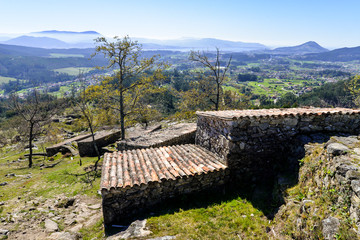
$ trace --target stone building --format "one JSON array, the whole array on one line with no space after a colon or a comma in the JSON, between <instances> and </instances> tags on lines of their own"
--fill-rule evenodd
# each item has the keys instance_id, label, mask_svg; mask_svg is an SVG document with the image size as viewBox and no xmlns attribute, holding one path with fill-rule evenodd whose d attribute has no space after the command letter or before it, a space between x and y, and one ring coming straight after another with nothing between
<instances>
[{"instance_id":1,"label":"stone building","mask_svg":"<svg viewBox=\"0 0 360 240\"><path fill-rule=\"evenodd\" d=\"M102 172L101 187L103 202L104 221L106 225L121 221L126 218L167 199L184 194L222 186L232 177L243 179L256 175L263 170L271 171L273 165L278 160L277 156L283 154L299 136L317 133L334 133L338 132L355 134L360 132L360 110L356 110L341 108L292 108L284 109L243 110L197 112L196 146L191 144L132 150L105 154Z\"/></svg>"},{"instance_id":2,"label":"stone building","mask_svg":"<svg viewBox=\"0 0 360 240\"><path fill-rule=\"evenodd\" d=\"M154 148L130 150L105 154L103 165L101 183L101 190L103 201L103 212L105 225L126 221L126 218L138 214L151 207L165 200L176 197L180 195L217 187L225 184L229 176L227 168L219 157L207 150L197 145L186 144L182 145Z\"/></svg>"},{"instance_id":3,"label":"stone building","mask_svg":"<svg viewBox=\"0 0 360 240\"><path fill-rule=\"evenodd\" d=\"M288 109L272 109L217 111L197 112L198 119L197 123L196 142L199 145L215 153L224 159L225 163L231 170L234 176L241 179L248 179L261 176L265 177L263 173L271 173L275 164L289 164L279 162L284 160L284 155L289 154L293 147L299 143L299 137L305 137L317 133L332 135L338 133L350 133L354 134L360 132L360 110L356 110L343 108L290 108Z\"/></svg>"}]
</instances>

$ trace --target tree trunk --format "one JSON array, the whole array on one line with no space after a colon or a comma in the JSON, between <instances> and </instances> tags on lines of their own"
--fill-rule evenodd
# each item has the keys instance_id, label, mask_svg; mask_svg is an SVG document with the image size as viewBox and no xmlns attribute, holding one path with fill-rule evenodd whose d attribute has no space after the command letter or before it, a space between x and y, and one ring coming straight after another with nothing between
<instances>
[{"instance_id":1,"label":"tree trunk","mask_svg":"<svg viewBox=\"0 0 360 240\"><path fill-rule=\"evenodd\" d=\"M124 119L125 119L124 107L124 103L122 88L120 88L120 117L121 133L121 140L124 140L125 138L125 123Z\"/></svg>"},{"instance_id":2,"label":"tree trunk","mask_svg":"<svg viewBox=\"0 0 360 240\"><path fill-rule=\"evenodd\" d=\"M96 172L98 163L100 160L100 153L96 143L95 140L94 132L92 126L90 126L90 130L91 132L93 145L98 158L94 165L94 169Z\"/></svg>"},{"instance_id":3,"label":"tree trunk","mask_svg":"<svg viewBox=\"0 0 360 240\"><path fill-rule=\"evenodd\" d=\"M33 151L32 147L33 133L33 126L34 125L30 124L29 137L29 151L30 149L29 156L29 168L31 168L33 163L32 160Z\"/></svg>"},{"instance_id":4,"label":"tree trunk","mask_svg":"<svg viewBox=\"0 0 360 240\"><path fill-rule=\"evenodd\" d=\"M216 100L215 105L215 109L217 112L219 108L220 94L220 85L217 81L217 87Z\"/></svg>"}]
</instances>

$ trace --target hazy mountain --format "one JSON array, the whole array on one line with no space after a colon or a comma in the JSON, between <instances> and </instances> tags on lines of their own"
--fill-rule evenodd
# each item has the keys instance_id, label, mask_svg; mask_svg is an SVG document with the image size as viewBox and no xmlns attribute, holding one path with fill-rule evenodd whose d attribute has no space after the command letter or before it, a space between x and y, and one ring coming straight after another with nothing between
<instances>
[{"instance_id":1,"label":"hazy mountain","mask_svg":"<svg viewBox=\"0 0 360 240\"><path fill-rule=\"evenodd\" d=\"M21 36L20 36L3 42L5 44L23 46L39 48L68 48L70 47L68 43L62 41L54 38L44 37Z\"/></svg>"},{"instance_id":2,"label":"hazy mountain","mask_svg":"<svg viewBox=\"0 0 360 240\"><path fill-rule=\"evenodd\" d=\"M45 30L47 31L34 32L26 34L1 42L7 44L25 46L45 48L94 48L95 46L94 39L104 36L95 31L85 31L81 32L50 30ZM269 48L259 43L250 43L235 41L231 41L212 38L194 39L196 38L185 38L169 40L161 40L141 38L131 38L134 40L138 40L143 46L144 50L175 50L182 51L197 50L214 51L217 46L221 51L230 52L239 52L248 51L265 50Z\"/></svg>"},{"instance_id":3,"label":"hazy mountain","mask_svg":"<svg viewBox=\"0 0 360 240\"><path fill-rule=\"evenodd\" d=\"M301 55L311 53L317 53L328 52L329 50L320 46L319 44L313 41L310 41L303 44L295 46L289 47L283 47L277 48L271 51L273 53L278 54L297 55Z\"/></svg>"},{"instance_id":4,"label":"hazy mountain","mask_svg":"<svg viewBox=\"0 0 360 240\"><path fill-rule=\"evenodd\" d=\"M17 56L26 56L47 57L51 57L51 54L58 54L56 53L67 55L83 55L85 59L86 58L89 58L92 53L94 52L94 48L85 48L57 49L50 49L31 47L20 46L16 45L0 44L0 55Z\"/></svg>"},{"instance_id":5,"label":"hazy mountain","mask_svg":"<svg viewBox=\"0 0 360 240\"><path fill-rule=\"evenodd\" d=\"M307 54L303 56L301 56L301 59L310 60L334 61L343 61L343 62L347 61L360 60L360 45L359 47L345 48L336 49L334 50L322 53L312 54Z\"/></svg>"},{"instance_id":6,"label":"hazy mountain","mask_svg":"<svg viewBox=\"0 0 360 240\"><path fill-rule=\"evenodd\" d=\"M76 47L83 48L94 47L94 39L104 36L99 33L95 31L87 31L81 32L65 31L49 30L47 31L35 32L28 34L29 36L38 37L45 37L54 38L73 45L70 46L72 47Z\"/></svg>"},{"instance_id":7,"label":"hazy mountain","mask_svg":"<svg viewBox=\"0 0 360 240\"><path fill-rule=\"evenodd\" d=\"M139 38L135 38L139 43L143 43L144 49L147 49L149 45L154 49L155 46L157 50L158 49L181 50L185 51L192 50L203 50L214 51L217 46L221 51L231 51L238 52L245 51L264 50L268 48L262 44L256 43L252 43L238 42L218 39L212 38L206 38L200 39L188 38L169 40L162 40Z\"/></svg>"},{"instance_id":8,"label":"hazy mountain","mask_svg":"<svg viewBox=\"0 0 360 240\"><path fill-rule=\"evenodd\" d=\"M67 31L50 30L45 31L35 32L33 33L35 34L66 34L83 35L87 35L91 34L100 35L98 32L94 31L85 31L81 32Z\"/></svg>"}]
</instances>

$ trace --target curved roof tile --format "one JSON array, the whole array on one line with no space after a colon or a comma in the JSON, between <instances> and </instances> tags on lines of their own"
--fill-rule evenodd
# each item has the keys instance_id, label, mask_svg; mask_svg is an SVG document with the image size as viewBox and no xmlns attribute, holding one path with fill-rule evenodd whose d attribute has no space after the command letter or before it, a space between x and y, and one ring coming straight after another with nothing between
<instances>
[{"instance_id":1,"label":"curved roof tile","mask_svg":"<svg viewBox=\"0 0 360 240\"><path fill-rule=\"evenodd\" d=\"M161 182L161 180L173 180L178 178L187 177L199 174L206 174L209 172L224 170L228 167L221 163L221 159L209 151L197 145L186 144L186 145L169 146L156 148L141 149L110 153L106 153L104 158L101 182L101 189L109 190L112 188L125 188L143 184L147 184L151 182Z\"/></svg>"},{"instance_id":2,"label":"curved roof tile","mask_svg":"<svg viewBox=\"0 0 360 240\"><path fill-rule=\"evenodd\" d=\"M359 114L360 110L355 109L343 108L315 108L309 107L311 108L294 108L272 109L268 109L246 110L239 110L217 111L200 111L196 112L197 115L202 116L212 117L219 118L227 120L235 120L243 118L263 118L270 117L305 116L329 114Z\"/></svg>"}]
</instances>

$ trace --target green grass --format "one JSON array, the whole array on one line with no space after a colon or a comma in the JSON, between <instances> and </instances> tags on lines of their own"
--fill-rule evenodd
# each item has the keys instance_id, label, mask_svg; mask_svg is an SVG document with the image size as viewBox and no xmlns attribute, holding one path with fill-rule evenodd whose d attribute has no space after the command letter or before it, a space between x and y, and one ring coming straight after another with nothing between
<instances>
[{"instance_id":1,"label":"green grass","mask_svg":"<svg viewBox=\"0 0 360 240\"><path fill-rule=\"evenodd\" d=\"M82 239L85 240L103 239L104 237L103 219L101 219L93 226L89 228L85 229L84 228L80 230L81 236L82 234Z\"/></svg>"},{"instance_id":2,"label":"green grass","mask_svg":"<svg viewBox=\"0 0 360 240\"><path fill-rule=\"evenodd\" d=\"M233 86L224 86L222 87L224 91L229 91L238 92L236 93L240 94L239 89L238 89Z\"/></svg>"},{"instance_id":3,"label":"green grass","mask_svg":"<svg viewBox=\"0 0 360 240\"><path fill-rule=\"evenodd\" d=\"M27 152L20 152L22 153L2 151L7 155L0 156L0 182L8 182L8 185L1 187L2 192L1 197L3 201L5 201L20 196L27 199L40 196L47 197L53 197L59 194L63 193L69 196L73 196L77 194L86 194L96 196L99 184L99 178L91 185L86 182L86 176L77 177L74 174L84 173L83 168L94 163L95 158L82 158L82 166L79 166L79 157L73 157L73 161L70 157L63 158L59 154L52 159L48 158L33 156L34 165L30 170L28 167L28 161L12 162L20 159L24 159L23 155ZM15 173L15 175L31 175L31 178L19 177L5 177L5 175L10 173ZM61 162L53 168L40 168L41 164L49 165L56 162ZM41 150L37 150L34 152L38 152Z\"/></svg>"},{"instance_id":4,"label":"green grass","mask_svg":"<svg viewBox=\"0 0 360 240\"><path fill-rule=\"evenodd\" d=\"M307 84L312 87L312 84L316 82L315 81L305 80L293 79L295 80L283 79L282 80L276 79L264 79L264 81L262 82L247 82L248 86L252 88L254 94L273 96L279 95L280 96L288 92L292 92L294 93L305 87L305 84ZM293 89L290 88L292 87Z\"/></svg>"},{"instance_id":5,"label":"green grass","mask_svg":"<svg viewBox=\"0 0 360 240\"><path fill-rule=\"evenodd\" d=\"M66 58L73 57L84 58L84 55L80 54L68 54L54 53L50 53L50 57L53 58Z\"/></svg>"},{"instance_id":6,"label":"green grass","mask_svg":"<svg viewBox=\"0 0 360 240\"><path fill-rule=\"evenodd\" d=\"M69 68L64 68L54 69L53 71L60 73L64 73L72 76L76 76L79 75L80 71L82 73L87 73L92 70L94 69L90 67L77 67L79 68L73 67L67 67Z\"/></svg>"},{"instance_id":7,"label":"green grass","mask_svg":"<svg viewBox=\"0 0 360 240\"><path fill-rule=\"evenodd\" d=\"M0 150L0 183L7 182L8 184L0 187L0 197L1 201L6 201L5 205L0 207L0 217L5 217L20 205L16 202L21 199L22 203L30 203L35 199L53 199L60 195L64 195L68 197L72 197L76 195L86 195L101 201L100 197L97 193L100 183L100 171L91 185L89 182L89 176L93 180L93 176L82 175L76 176L84 173L84 168L94 164L96 158L85 157L81 158L82 162L82 166L79 165L79 157L63 157L60 153L52 158L33 156L34 165L30 170L28 167L28 161L23 158L25 151L20 152L15 150L10 150L4 148ZM104 234L103 221L102 219L93 226L85 227L79 231L84 234L82 239L103 239ZM27 208L23 208L19 212L30 212L24 217L31 218L42 216L40 212L30 211ZM42 168L41 164L49 165L55 163L59 163L51 168ZM64 228L63 220L58 221L60 231ZM13 172L16 176L5 177L5 175ZM10 230L15 231L14 225ZM16 161L19 159L24 159L23 161ZM36 153L41 150L35 150Z\"/></svg>"},{"instance_id":8,"label":"green grass","mask_svg":"<svg viewBox=\"0 0 360 240\"><path fill-rule=\"evenodd\" d=\"M198 208L186 210L181 210L177 212L155 217L148 219L149 228L153 233L151 237L170 235L172 236L176 235L178 239L263 239L267 239L266 228L270 224L264 216L262 212L255 208L254 208L252 204L244 199L238 197L235 199L219 203L203 208Z\"/></svg>"},{"instance_id":9,"label":"green grass","mask_svg":"<svg viewBox=\"0 0 360 240\"><path fill-rule=\"evenodd\" d=\"M54 92L50 93L52 95L58 97L56 98L60 98L63 97L66 92L70 92L72 87L71 85L67 86L61 86L59 91Z\"/></svg>"}]
</instances>

